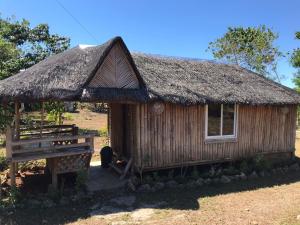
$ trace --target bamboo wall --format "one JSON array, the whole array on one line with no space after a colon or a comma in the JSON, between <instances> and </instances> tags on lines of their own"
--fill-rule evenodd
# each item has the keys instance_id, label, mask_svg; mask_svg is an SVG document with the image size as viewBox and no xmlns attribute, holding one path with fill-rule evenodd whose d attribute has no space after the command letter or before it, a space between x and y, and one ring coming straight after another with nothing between
<instances>
[{"instance_id":1,"label":"bamboo wall","mask_svg":"<svg viewBox=\"0 0 300 225\"><path fill-rule=\"evenodd\" d=\"M294 151L296 122L296 106L279 107L271 106L251 106L239 105L238 109L237 132L237 139L226 142L217 142L209 143L205 141L205 106L196 106L186 107L169 104L165 104L165 110L159 116L151 111L152 104L142 104L136 106L135 116L136 120L132 124L136 131L135 137L131 144L132 149L136 165L145 169L162 168L177 166L188 164L218 161L241 158L253 155L257 153L288 152Z\"/></svg>"}]
</instances>

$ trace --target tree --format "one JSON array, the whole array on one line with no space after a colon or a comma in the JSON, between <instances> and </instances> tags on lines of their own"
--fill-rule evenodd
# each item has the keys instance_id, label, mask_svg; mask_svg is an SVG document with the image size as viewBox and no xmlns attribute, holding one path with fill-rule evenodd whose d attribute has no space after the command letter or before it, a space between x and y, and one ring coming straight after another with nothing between
<instances>
[{"instance_id":1,"label":"tree","mask_svg":"<svg viewBox=\"0 0 300 225\"><path fill-rule=\"evenodd\" d=\"M260 26L258 27L249 27L245 28L241 27L229 27L227 31L223 37L217 39L213 42L210 42L208 48L213 54L214 58L239 65L253 71L261 74L272 79L281 80L277 72L277 60L284 55L274 45L274 41L278 38L278 34L275 33L270 29L265 26Z\"/></svg>"},{"instance_id":2,"label":"tree","mask_svg":"<svg viewBox=\"0 0 300 225\"><path fill-rule=\"evenodd\" d=\"M49 56L63 51L69 48L70 43L70 39L56 34L51 34L49 30L49 26L46 24L40 24L32 28L27 20L15 21L13 18L3 19L0 16L0 43L3 43L6 48L11 50L8 55L12 57L8 58L0 58L0 62L2 66L1 69L0 79L3 79L17 72L22 69L25 69L35 64Z\"/></svg>"},{"instance_id":3,"label":"tree","mask_svg":"<svg viewBox=\"0 0 300 225\"><path fill-rule=\"evenodd\" d=\"M49 27L47 24L40 24L35 27L31 28L29 21L25 20L18 21L13 18L4 19L0 17L0 80L8 77L18 72L22 69L26 69L53 54L59 53L70 47L70 39L67 37L61 36L57 34L50 34ZM0 105L0 130L3 130L10 122L12 118L12 109L10 104L8 104L5 111ZM58 104L53 104L53 107L52 111L59 111L61 107L54 107Z\"/></svg>"},{"instance_id":4,"label":"tree","mask_svg":"<svg viewBox=\"0 0 300 225\"><path fill-rule=\"evenodd\" d=\"M296 89L299 93L300 91L300 48L296 48L298 49L294 49L293 54L292 52L291 58L290 60L293 67L297 68L297 71L293 80L293 81L296 86ZM300 40L300 32L296 32L295 35L296 39Z\"/></svg>"}]
</instances>

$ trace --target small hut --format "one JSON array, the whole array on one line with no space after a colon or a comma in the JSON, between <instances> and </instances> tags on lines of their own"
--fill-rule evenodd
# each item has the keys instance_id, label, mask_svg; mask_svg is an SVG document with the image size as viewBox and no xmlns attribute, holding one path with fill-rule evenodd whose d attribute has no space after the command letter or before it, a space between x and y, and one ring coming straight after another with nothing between
<instances>
[{"instance_id":1,"label":"small hut","mask_svg":"<svg viewBox=\"0 0 300 225\"><path fill-rule=\"evenodd\" d=\"M300 97L295 91L253 72L238 66L194 59L176 58L137 53L130 53L123 41L120 37L116 37L101 45L92 47L76 47L59 54L51 56L30 68L0 82L0 97L2 102L43 102L51 100L61 101L104 102L108 103L110 108L109 113L111 146L115 154L120 158L126 159L135 168L142 168L148 170L226 161L250 157L260 154L269 156L292 157L295 151L295 137L297 106L300 102ZM76 146L77 140L70 145L76 147L90 151L92 146L90 137L86 137L86 142L80 146ZM13 162L17 162L16 158L23 147L20 145L23 139L16 150L8 156ZM36 144L41 141L38 137Z\"/></svg>"}]
</instances>

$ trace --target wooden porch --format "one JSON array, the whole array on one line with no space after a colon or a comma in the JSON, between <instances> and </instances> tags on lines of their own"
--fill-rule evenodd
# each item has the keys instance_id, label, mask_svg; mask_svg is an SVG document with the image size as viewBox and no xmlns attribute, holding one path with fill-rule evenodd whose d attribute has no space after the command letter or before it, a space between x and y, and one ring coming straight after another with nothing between
<instances>
[{"instance_id":1,"label":"wooden porch","mask_svg":"<svg viewBox=\"0 0 300 225\"><path fill-rule=\"evenodd\" d=\"M90 161L94 150L94 136L89 134L85 135L78 135L78 127L75 125L44 125L43 120L37 126L33 127L20 126L20 113L17 105L15 119L13 126L7 127L6 136L6 156L10 165L10 173L11 185L16 185L16 174L18 171L18 163L34 160L46 159L46 168L52 173L52 184L55 188L57 185L57 175L62 173L75 172L81 170L88 170Z\"/></svg>"}]
</instances>

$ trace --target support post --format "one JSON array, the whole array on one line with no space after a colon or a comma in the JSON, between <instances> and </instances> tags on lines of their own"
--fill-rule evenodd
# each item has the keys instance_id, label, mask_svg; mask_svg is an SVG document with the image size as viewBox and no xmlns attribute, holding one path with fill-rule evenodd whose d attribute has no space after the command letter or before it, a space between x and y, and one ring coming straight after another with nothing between
<instances>
[{"instance_id":1,"label":"support post","mask_svg":"<svg viewBox=\"0 0 300 225\"><path fill-rule=\"evenodd\" d=\"M15 102L15 140L20 140L20 104L19 102ZM18 171L18 163L14 163L14 173Z\"/></svg>"}]
</instances>

